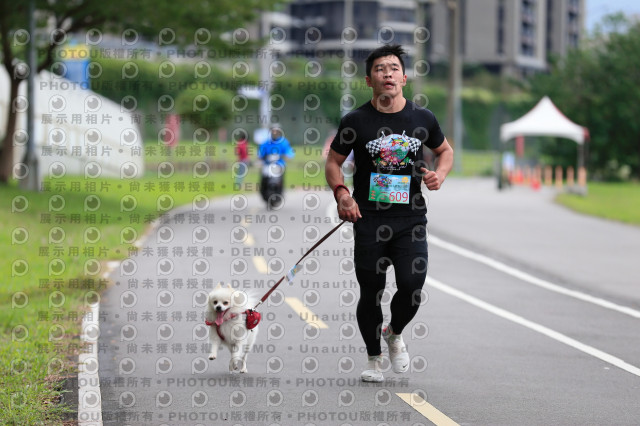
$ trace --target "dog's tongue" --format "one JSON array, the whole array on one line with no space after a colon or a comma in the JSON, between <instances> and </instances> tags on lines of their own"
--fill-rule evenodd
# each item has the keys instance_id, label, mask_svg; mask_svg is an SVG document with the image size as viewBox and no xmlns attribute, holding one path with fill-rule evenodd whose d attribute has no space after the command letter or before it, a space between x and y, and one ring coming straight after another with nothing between
<instances>
[{"instance_id":1,"label":"dog's tongue","mask_svg":"<svg viewBox=\"0 0 640 426\"><path fill-rule=\"evenodd\" d=\"M225 312L223 311L219 311L221 312L217 312L217 314L215 322L216 325L219 326L222 324L224 320L224 316Z\"/></svg>"}]
</instances>

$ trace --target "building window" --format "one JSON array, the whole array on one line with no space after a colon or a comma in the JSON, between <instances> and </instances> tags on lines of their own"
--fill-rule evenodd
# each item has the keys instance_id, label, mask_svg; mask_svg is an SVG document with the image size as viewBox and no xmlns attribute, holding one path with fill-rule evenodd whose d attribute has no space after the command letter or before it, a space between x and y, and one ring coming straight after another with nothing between
<instances>
[{"instance_id":1,"label":"building window","mask_svg":"<svg viewBox=\"0 0 640 426\"><path fill-rule=\"evenodd\" d=\"M505 54L504 44L505 38L504 34L505 20L505 7L504 0L499 0L497 8L497 34L496 53L500 55Z\"/></svg>"},{"instance_id":2,"label":"building window","mask_svg":"<svg viewBox=\"0 0 640 426\"><path fill-rule=\"evenodd\" d=\"M578 48L579 42L579 36L576 34L569 34L568 41L569 46L572 48Z\"/></svg>"},{"instance_id":3,"label":"building window","mask_svg":"<svg viewBox=\"0 0 640 426\"><path fill-rule=\"evenodd\" d=\"M579 0L569 0L568 5L568 9L569 13L579 14L580 8Z\"/></svg>"},{"instance_id":4,"label":"building window","mask_svg":"<svg viewBox=\"0 0 640 426\"><path fill-rule=\"evenodd\" d=\"M415 21L415 9L400 8L386 7L381 10L381 21L388 21L399 22L414 23Z\"/></svg>"},{"instance_id":5,"label":"building window","mask_svg":"<svg viewBox=\"0 0 640 426\"><path fill-rule=\"evenodd\" d=\"M546 50L548 55L553 49L553 38L554 16L553 12L554 0L547 0L547 10L546 33Z\"/></svg>"},{"instance_id":6,"label":"building window","mask_svg":"<svg viewBox=\"0 0 640 426\"><path fill-rule=\"evenodd\" d=\"M523 56L535 56L536 20L535 17L535 0L522 0L521 26L520 41L521 48L520 51Z\"/></svg>"}]
</instances>

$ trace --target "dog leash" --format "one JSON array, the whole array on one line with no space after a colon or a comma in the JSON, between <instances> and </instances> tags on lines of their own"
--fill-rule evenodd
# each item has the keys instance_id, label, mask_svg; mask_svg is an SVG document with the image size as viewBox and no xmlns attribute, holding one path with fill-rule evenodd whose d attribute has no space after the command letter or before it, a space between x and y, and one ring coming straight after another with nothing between
<instances>
[{"instance_id":1,"label":"dog leash","mask_svg":"<svg viewBox=\"0 0 640 426\"><path fill-rule=\"evenodd\" d=\"M336 226L326 234L317 242L298 260L293 268L286 275L281 277L277 283L272 287L268 291L252 309L248 309L241 314L246 314L246 326L248 330L253 330L261 322L261 314L256 310L275 290L282 282L285 278L289 277L290 282L293 276L301 267L299 264L314 250L328 238L346 222L345 219ZM205 321L206 325L211 326L215 326L219 337L223 340L225 340L223 335L221 333L218 324L207 321Z\"/></svg>"},{"instance_id":2,"label":"dog leash","mask_svg":"<svg viewBox=\"0 0 640 426\"><path fill-rule=\"evenodd\" d=\"M269 290L261 299L251 311L255 311L272 293L282 282L288 276L292 277L299 269L299 264L314 250L327 239L336 231L347 221L344 220L341 222L326 234L317 242L297 261L295 266L291 268L288 274L281 277L279 281L272 287Z\"/></svg>"}]
</instances>

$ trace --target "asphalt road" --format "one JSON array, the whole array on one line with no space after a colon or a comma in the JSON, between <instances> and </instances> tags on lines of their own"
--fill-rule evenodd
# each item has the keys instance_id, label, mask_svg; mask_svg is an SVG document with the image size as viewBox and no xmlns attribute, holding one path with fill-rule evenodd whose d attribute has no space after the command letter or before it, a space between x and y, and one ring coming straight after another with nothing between
<instances>
[{"instance_id":1,"label":"asphalt road","mask_svg":"<svg viewBox=\"0 0 640 426\"><path fill-rule=\"evenodd\" d=\"M640 414L640 229L576 214L551 203L552 192L518 188L498 193L493 180L448 180L441 191L429 194L430 265L421 310L403 334L412 358L410 373L398 375L387 369L383 384L364 384L358 379L366 357L355 319L358 290L353 270L351 225L346 225L309 256L291 285L284 283L260 309L263 316L254 352L248 357L248 374L228 374L229 351L222 350L216 361L208 361L207 329L204 325L204 295L220 281L261 297L321 236L337 224L331 193L322 190L288 191L286 204L278 211L267 211L255 193L217 200L194 210L190 205L173 211L149 233L138 255L120 264L110 276L114 284L103 296L100 304L99 373L104 424L160 424L183 425L210 424L391 424L564 425L639 424ZM395 282L391 270L384 306L386 316Z\"/></svg>"}]
</instances>

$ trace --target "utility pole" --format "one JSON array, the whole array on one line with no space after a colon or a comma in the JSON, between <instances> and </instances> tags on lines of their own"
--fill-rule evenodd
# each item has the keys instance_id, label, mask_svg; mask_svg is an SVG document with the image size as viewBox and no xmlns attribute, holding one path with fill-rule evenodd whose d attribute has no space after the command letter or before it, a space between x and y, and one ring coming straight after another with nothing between
<instances>
[{"instance_id":1,"label":"utility pole","mask_svg":"<svg viewBox=\"0 0 640 426\"><path fill-rule=\"evenodd\" d=\"M459 50L460 22L460 9L458 0L446 0L449 11L449 72L448 87L449 93L447 107L447 134L454 149L454 170L458 172L462 171L461 153L462 155L462 114L460 94L461 88L461 64Z\"/></svg>"},{"instance_id":2,"label":"utility pole","mask_svg":"<svg viewBox=\"0 0 640 426\"><path fill-rule=\"evenodd\" d=\"M347 40L344 36L346 31L351 32L353 27L353 0L344 0L344 26L342 39L343 43L344 57L342 63L342 69L343 73L347 69L347 65L352 61L353 51L352 46L353 40ZM347 74L340 77L345 80L345 88L342 93L342 98L340 103L340 107L342 110L341 116L345 116L348 112L344 107L344 102L349 100L349 95L351 94L350 87L351 80L350 73Z\"/></svg>"},{"instance_id":3,"label":"utility pole","mask_svg":"<svg viewBox=\"0 0 640 426\"><path fill-rule=\"evenodd\" d=\"M271 75L270 68L274 51L269 45L269 40L264 48L266 50L259 55L260 71L260 78L259 87L261 93L259 115L259 121L262 132L261 136L266 136L271 123L270 93L273 79ZM261 36L263 40L268 40L271 28L271 17L270 12L264 11L261 17Z\"/></svg>"},{"instance_id":4,"label":"utility pole","mask_svg":"<svg viewBox=\"0 0 640 426\"><path fill-rule=\"evenodd\" d=\"M416 23L418 28L424 25L424 15L423 2L420 0L416 0ZM415 100L415 96L422 93L422 80L420 76L414 74L413 83L413 95ZM414 57L414 64L418 63L424 59L424 50L425 46L421 43L417 43L413 42L416 44L416 49Z\"/></svg>"},{"instance_id":5,"label":"utility pole","mask_svg":"<svg viewBox=\"0 0 640 426\"><path fill-rule=\"evenodd\" d=\"M29 26L29 33L30 37L28 46L27 61L28 68L27 89L27 100L28 104L26 112L27 116L27 138L26 151L23 160L23 162L26 167L26 176L20 180L19 185L22 190L38 191L40 182L38 159L35 150L34 112L35 106L35 75L37 72L37 64L35 44L36 40L35 25L35 20L34 16L35 12L34 0L29 0L29 4L27 9ZM7 137L13 137L13 135L7 135Z\"/></svg>"}]
</instances>

